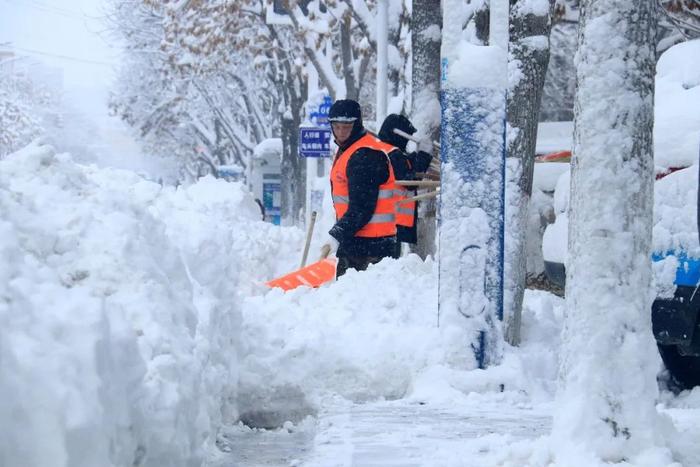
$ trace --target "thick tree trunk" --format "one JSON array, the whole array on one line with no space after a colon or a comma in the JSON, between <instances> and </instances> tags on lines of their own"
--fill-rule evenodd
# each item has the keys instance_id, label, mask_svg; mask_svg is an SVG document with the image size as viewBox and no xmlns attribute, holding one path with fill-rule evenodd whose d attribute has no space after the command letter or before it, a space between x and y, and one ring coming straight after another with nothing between
<instances>
[{"instance_id":1,"label":"thick tree trunk","mask_svg":"<svg viewBox=\"0 0 700 467\"><path fill-rule=\"evenodd\" d=\"M591 465L610 463L669 465L673 462L659 430L661 424L655 406L658 389L656 380L659 358L652 333L650 312L652 298L650 257L653 195L653 94L655 54L655 2L651 0L582 0L577 61L577 92L575 104L575 132L572 168L566 302L567 313L562 343L560 385L553 429L553 443L557 462L572 459Z\"/></svg>"},{"instance_id":2,"label":"thick tree trunk","mask_svg":"<svg viewBox=\"0 0 700 467\"><path fill-rule=\"evenodd\" d=\"M282 123L281 127L283 150L281 168L281 216L283 225L300 225L304 223L306 192L306 161L299 154L299 129L301 122L303 105L307 98L305 86L298 82L299 77L293 78L289 72L289 79L284 91L284 96L287 110L282 116Z\"/></svg>"},{"instance_id":3,"label":"thick tree trunk","mask_svg":"<svg viewBox=\"0 0 700 467\"><path fill-rule=\"evenodd\" d=\"M440 75L440 57L442 16L440 6L440 0L414 0L411 26L413 47L412 92L412 121L421 134L429 136L433 141L439 141L440 135L440 108L439 97ZM414 251L423 258L429 255L434 255L436 247L436 205L434 200L419 202L419 216L417 221L418 235L418 242Z\"/></svg>"},{"instance_id":4,"label":"thick tree trunk","mask_svg":"<svg viewBox=\"0 0 700 467\"><path fill-rule=\"evenodd\" d=\"M575 91L575 78L574 57L576 50L576 31L579 25L569 22L560 21L553 23L550 35L550 61L545 78L541 107L539 117L541 121L572 121Z\"/></svg>"},{"instance_id":5,"label":"thick tree trunk","mask_svg":"<svg viewBox=\"0 0 700 467\"><path fill-rule=\"evenodd\" d=\"M527 6L532 4L521 0L511 0L510 25L510 42L509 46L511 69L518 69L511 77L511 88L508 96L507 113L509 128L506 173L506 226L504 288L505 337L510 344L517 345L520 341L520 325L527 270L526 243L528 208L532 190L533 169L539 112L545 77L549 60L549 36L551 23L549 10L543 9L539 11Z\"/></svg>"},{"instance_id":6,"label":"thick tree trunk","mask_svg":"<svg viewBox=\"0 0 700 467\"><path fill-rule=\"evenodd\" d=\"M352 17L348 12L343 18L340 29L341 33L341 51L343 74L346 89L345 96L343 98L355 100L359 100L359 88L356 84L354 69L354 61L352 53L351 21ZM340 98L342 97L335 96L335 98Z\"/></svg>"},{"instance_id":7,"label":"thick tree trunk","mask_svg":"<svg viewBox=\"0 0 700 467\"><path fill-rule=\"evenodd\" d=\"M282 120L282 131L283 153L281 167L281 215L283 225L299 225L303 216L303 209L305 197L305 189L306 171L305 160L298 155L298 144L300 119L291 118Z\"/></svg>"}]
</instances>

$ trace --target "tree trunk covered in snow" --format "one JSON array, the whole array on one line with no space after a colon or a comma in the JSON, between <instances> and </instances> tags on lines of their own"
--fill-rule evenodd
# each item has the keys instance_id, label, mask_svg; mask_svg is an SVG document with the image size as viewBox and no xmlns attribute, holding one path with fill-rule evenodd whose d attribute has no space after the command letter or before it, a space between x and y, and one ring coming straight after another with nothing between
<instances>
[{"instance_id":1,"label":"tree trunk covered in snow","mask_svg":"<svg viewBox=\"0 0 700 467\"><path fill-rule=\"evenodd\" d=\"M573 121L573 104L575 93L575 78L574 57L576 50L576 33L578 25L571 22L559 21L553 23L550 35L550 61L546 75L539 117L540 121Z\"/></svg>"},{"instance_id":2,"label":"tree trunk covered in snow","mask_svg":"<svg viewBox=\"0 0 700 467\"><path fill-rule=\"evenodd\" d=\"M440 104L439 99L440 77L440 58L442 15L440 7L440 0L414 0L411 28L412 33L413 55L412 82L412 122L421 134L429 137L434 141L440 141ZM436 222L435 216L436 204L434 200L419 201L418 234L418 242L414 251L423 258L435 254Z\"/></svg>"},{"instance_id":3,"label":"tree trunk covered in snow","mask_svg":"<svg viewBox=\"0 0 700 467\"><path fill-rule=\"evenodd\" d=\"M358 100L359 96L359 88L354 71L354 64L352 50L351 23L352 17L349 10L340 22L341 50L343 72L342 74L345 84L346 91L344 99ZM338 98L336 95L331 97Z\"/></svg>"},{"instance_id":4,"label":"tree trunk covered in snow","mask_svg":"<svg viewBox=\"0 0 700 467\"><path fill-rule=\"evenodd\" d=\"M306 194L306 160L299 156L299 131L303 106L307 98L306 87L299 76L294 76L288 63L284 63L282 68L286 77L282 86L282 91L285 107L281 120L281 133L283 146L281 168L281 216L283 225L303 225Z\"/></svg>"},{"instance_id":5,"label":"tree trunk covered in snow","mask_svg":"<svg viewBox=\"0 0 700 467\"><path fill-rule=\"evenodd\" d=\"M278 46L279 58L275 61L276 67L271 68L268 74L271 82L276 83L282 98L279 108L281 124L282 154L280 187L281 193L281 219L282 225L303 225L306 196L306 164L304 158L299 157L299 129L302 119L303 107L308 96L306 83L295 65L295 54L291 51ZM266 30L273 44L282 44L289 43L291 39L287 36L285 28L265 23Z\"/></svg>"},{"instance_id":6,"label":"tree trunk covered in snow","mask_svg":"<svg viewBox=\"0 0 700 467\"><path fill-rule=\"evenodd\" d=\"M506 224L504 290L505 340L516 346L520 341L520 324L526 277L526 238L529 202L531 197L538 118L546 72L549 60L549 36L551 24L549 0L528 1L511 0L509 58L510 82L507 106L507 116L509 127L506 173Z\"/></svg>"},{"instance_id":7,"label":"tree trunk covered in snow","mask_svg":"<svg viewBox=\"0 0 700 467\"><path fill-rule=\"evenodd\" d=\"M439 141L440 131L440 106L439 99L440 77L440 57L442 16L440 8L440 0L414 0L411 29L412 33L413 55L412 82L412 100L413 104L412 121L421 134L428 135L435 141Z\"/></svg>"},{"instance_id":8,"label":"tree trunk covered in snow","mask_svg":"<svg viewBox=\"0 0 700 467\"><path fill-rule=\"evenodd\" d=\"M282 122L282 136L283 150L281 168L281 215L284 225L302 225L304 217L306 178L306 166L305 159L299 156L299 129L301 122L301 110L291 111L291 115L283 115ZM302 101L298 104L301 108Z\"/></svg>"},{"instance_id":9,"label":"tree trunk covered in snow","mask_svg":"<svg viewBox=\"0 0 700 467\"><path fill-rule=\"evenodd\" d=\"M660 422L654 405L658 390L655 376L660 363L651 328L651 304L653 297L650 259L653 195L653 97L655 53L655 6L653 0L582 0L577 61L577 92L575 104L575 132L572 168L566 302L567 313L562 341L558 403L553 429L553 447L559 464L575 458L580 464L619 463L654 465L669 465L672 459L658 430Z\"/></svg>"}]
</instances>

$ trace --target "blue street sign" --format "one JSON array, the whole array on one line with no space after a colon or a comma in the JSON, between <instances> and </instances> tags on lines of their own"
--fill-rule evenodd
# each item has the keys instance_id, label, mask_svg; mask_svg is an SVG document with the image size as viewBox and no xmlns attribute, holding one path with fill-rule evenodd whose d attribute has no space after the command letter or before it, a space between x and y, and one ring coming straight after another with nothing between
<instances>
[{"instance_id":1,"label":"blue street sign","mask_svg":"<svg viewBox=\"0 0 700 467\"><path fill-rule=\"evenodd\" d=\"M300 127L299 154L302 157L331 157L331 130L328 128L304 127Z\"/></svg>"},{"instance_id":2,"label":"blue street sign","mask_svg":"<svg viewBox=\"0 0 700 467\"><path fill-rule=\"evenodd\" d=\"M332 102L330 96L324 96L323 102L319 106L317 111L312 111L309 116L310 120L318 127L329 127L328 115Z\"/></svg>"}]
</instances>

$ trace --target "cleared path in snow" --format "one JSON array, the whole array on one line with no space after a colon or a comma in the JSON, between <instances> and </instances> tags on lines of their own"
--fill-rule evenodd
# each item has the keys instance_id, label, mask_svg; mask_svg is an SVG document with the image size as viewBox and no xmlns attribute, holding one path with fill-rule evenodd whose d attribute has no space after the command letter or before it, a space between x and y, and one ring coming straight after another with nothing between
<instances>
[{"instance_id":1,"label":"cleared path in snow","mask_svg":"<svg viewBox=\"0 0 700 467\"><path fill-rule=\"evenodd\" d=\"M333 404L319 413L315 428L312 423L299 431L253 431L239 428L230 430L224 437L223 444L231 452L219 456L210 466L225 467L290 466L323 467L342 466L375 467L390 467L467 465L474 467L498 465L505 448L514 442L535 438L548 434L552 420L547 413L509 406L507 402L488 401L468 407L440 408L400 401L360 404Z\"/></svg>"}]
</instances>

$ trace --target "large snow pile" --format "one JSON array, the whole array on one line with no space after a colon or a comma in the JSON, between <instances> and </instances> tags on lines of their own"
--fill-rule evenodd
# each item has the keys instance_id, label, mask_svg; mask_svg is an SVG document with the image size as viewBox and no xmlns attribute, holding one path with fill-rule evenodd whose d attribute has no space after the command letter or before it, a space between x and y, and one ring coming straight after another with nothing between
<instances>
[{"instance_id":1,"label":"large snow pile","mask_svg":"<svg viewBox=\"0 0 700 467\"><path fill-rule=\"evenodd\" d=\"M236 364L240 314L237 303L238 294L255 275L274 273L269 257L286 232L258 221L259 210L243 187L209 178L187 188L162 187L128 172L76 165L67 154L57 154L49 147L34 144L0 161L0 418L0 466L195 465L221 420L235 416Z\"/></svg>"},{"instance_id":2,"label":"large snow pile","mask_svg":"<svg viewBox=\"0 0 700 467\"><path fill-rule=\"evenodd\" d=\"M556 371L556 354L548 346L556 346L562 301L550 295L527 294L525 315L524 344L518 352L507 346L503 364L485 371L471 371L472 352L465 340L462 327L438 317L437 296L437 264L410 255L397 260L387 259L363 272L350 271L338 281L317 289L301 288L285 293L277 289L246 299L243 305L239 406L243 422L253 426L268 427L282 426L286 421L296 422L322 408L324 398L340 396L356 402L403 398L447 404L471 392L506 392L502 397L550 399L553 394ZM530 323L542 323L543 329L530 329ZM546 332L549 339L540 339L533 335Z\"/></svg>"},{"instance_id":3,"label":"large snow pile","mask_svg":"<svg viewBox=\"0 0 700 467\"><path fill-rule=\"evenodd\" d=\"M243 343L241 377L241 412L273 412L272 403L284 418L284 411L295 408L275 398L289 398L292 393L303 397L303 406L314 406L316 396L333 392L354 400L403 397L408 390L415 368L424 367L428 362L442 359L437 326L437 285L433 262L422 262L416 255L398 261L385 260L362 273L351 270L338 281L316 290L303 287L284 293L278 289L245 300L243 310Z\"/></svg>"}]
</instances>

